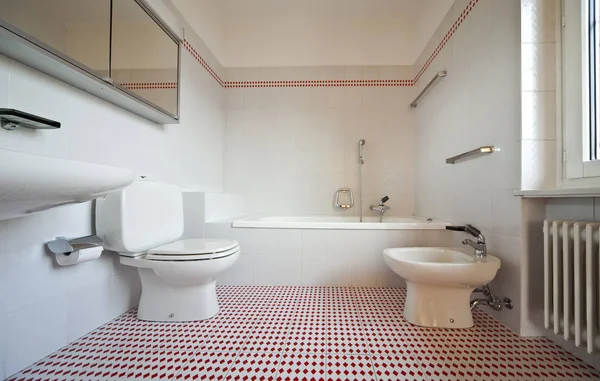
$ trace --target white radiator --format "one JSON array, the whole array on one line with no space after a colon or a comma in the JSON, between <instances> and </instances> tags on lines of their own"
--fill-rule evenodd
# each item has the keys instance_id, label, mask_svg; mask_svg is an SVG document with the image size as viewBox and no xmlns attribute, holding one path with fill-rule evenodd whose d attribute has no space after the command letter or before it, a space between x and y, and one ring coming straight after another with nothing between
<instances>
[{"instance_id":1,"label":"white radiator","mask_svg":"<svg viewBox=\"0 0 600 381\"><path fill-rule=\"evenodd\" d=\"M544 220L544 324L547 329L553 329L554 333L563 335L565 340L574 341L577 347L585 345L589 354L596 352L600 349L600 262L599 258L600 248L600 223L554 220Z\"/></svg>"}]
</instances>

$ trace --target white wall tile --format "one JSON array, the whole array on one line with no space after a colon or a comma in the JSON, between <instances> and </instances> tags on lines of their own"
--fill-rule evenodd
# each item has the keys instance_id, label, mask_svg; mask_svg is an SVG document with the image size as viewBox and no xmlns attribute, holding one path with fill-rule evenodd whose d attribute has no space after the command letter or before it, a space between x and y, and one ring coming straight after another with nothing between
<instances>
[{"instance_id":1,"label":"white wall tile","mask_svg":"<svg viewBox=\"0 0 600 381\"><path fill-rule=\"evenodd\" d=\"M277 245L277 250L276 254L278 257L293 256L297 256L302 255L303 251L303 231L299 229L280 229L276 231Z\"/></svg>"},{"instance_id":2,"label":"white wall tile","mask_svg":"<svg viewBox=\"0 0 600 381\"><path fill-rule=\"evenodd\" d=\"M554 0L521 0L522 25L521 30L521 41L529 43L536 42L540 43L556 41L555 16L557 9L557 2Z\"/></svg>"},{"instance_id":3,"label":"white wall tile","mask_svg":"<svg viewBox=\"0 0 600 381\"><path fill-rule=\"evenodd\" d=\"M207 223L205 226L205 238L210 239L230 239L231 225L229 221L224 223Z\"/></svg>"},{"instance_id":4,"label":"white wall tile","mask_svg":"<svg viewBox=\"0 0 600 381\"><path fill-rule=\"evenodd\" d=\"M239 259L236 262L232 267L224 272L221 277L217 279L217 284L234 285L254 285L254 262L253 256L240 255Z\"/></svg>"},{"instance_id":5,"label":"white wall tile","mask_svg":"<svg viewBox=\"0 0 600 381\"><path fill-rule=\"evenodd\" d=\"M66 295L62 295L29 305L18 310L7 313L6 318L7 329L6 346L11 349L6 353L5 373L11 375L37 360L57 350L67 344L67 299Z\"/></svg>"},{"instance_id":6,"label":"white wall tile","mask_svg":"<svg viewBox=\"0 0 600 381\"><path fill-rule=\"evenodd\" d=\"M319 229L307 229L303 231L303 256L308 257L325 257L328 253L328 238L327 231Z\"/></svg>"},{"instance_id":7,"label":"white wall tile","mask_svg":"<svg viewBox=\"0 0 600 381\"><path fill-rule=\"evenodd\" d=\"M531 175L521 171L521 149L524 155L528 152L521 144L521 80L521 60L524 65L523 76L529 78L524 90L555 90L554 46L527 46L521 59L520 16L522 3L518 0L480 0L443 50L417 83L415 91L425 86L436 70L448 68L449 76L427 95L427 101L415 110L416 127L415 214L459 224L471 223L483 231L495 255L507 263L494 284L500 294L518 297L520 270L518 260L521 248L511 242L519 242L521 218L520 200L512 195L512 189L520 187L521 179ZM502 150L491 155L450 165L445 164L445 158L487 144L497 146ZM465 238L463 233L431 233L425 234L425 245L461 246L460 241ZM538 105L551 100L531 98L529 104L535 113L530 116L544 121L551 119L550 115L534 108ZM434 37L417 62L417 68L426 61L444 35L440 34ZM466 4L457 2L441 24L452 24L458 16L452 10L461 11ZM517 331L521 322L507 312L499 317ZM531 135L548 137L551 132L534 130ZM536 57L535 64L530 65L527 57Z\"/></svg>"},{"instance_id":8,"label":"white wall tile","mask_svg":"<svg viewBox=\"0 0 600 381\"><path fill-rule=\"evenodd\" d=\"M159 126L0 55L0 107L11 107L60 121L62 129L54 131L17 131L1 135L0 148L56 157L125 167L155 179L175 184L185 189L200 189L210 192L222 192L224 138L226 123L224 90L185 49L182 53L181 122L175 126ZM113 253L104 253L100 260L66 268L58 267L43 245L58 236L79 237L93 234L93 216L91 203L58 208L22 218L0 222L0 316L6 317L7 339L0 339L12 348L6 353L3 373L12 374L78 336L131 308L139 302L140 284L138 273L119 264ZM194 38L191 32L185 38Z\"/></svg>"},{"instance_id":9,"label":"white wall tile","mask_svg":"<svg viewBox=\"0 0 600 381\"><path fill-rule=\"evenodd\" d=\"M67 297L67 339L70 343L113 318L109 313L107 306L111 303L110 296L110 277L101 282L80 282L76 288L68 292Z\"/></svg>"},{"instance_id":10,"label":"white wall tile","mask_svg":"<svg viewBox=\"0 0 600 381\"><path fill-rule=\"evenodd\" d=\"M346 257L352 254L354 246L353 243L353 230L323 230L325 238L324 243L326 246L326 255L329 257Z\"/></svg>"},{"instance_id":11,"label":"white wall tile","mask_svg":"<svg viewBox=\"0 0 600 381\"><path fill-rule=\"evenodd\" d=\"M329 257L325 259L326 263L325 264L327 271L326 285L332 287L347 287L351 285L352 275L352 262L348 258L348 254L344 256L339 256Z\"/></svg>"},{"instance_id":12,"label":"white wall tile","mask_svg":"<svg viewBox=\"0 0 600 381\"><path fill-rule=\"evenodd\" d=\"M326 259L322 256L304 255L302 258L302 286L327 286L327 283L329 267Z\"/></svg>"},{"instance_id":13,"label":"white wall tile","mask_svg":"<svg viewBox=\"0 0 600 381\"><path fill-rule=\"evenodd\" d=\"M288 257L290 256L280 256L272 259L277 262L278 266L277 271L277 285L284 286L297 286L302 284L302 257L300 256Z\"/></svg>"},{"instance_id":14,"label":"white wall tile","mask_svg":"<svg viewBox=\"0 0 600 381\"><path fill-rule=\"evenodd\" d=\"M137 269L130 269L111 277L109 291L110 289L110 302L107 307L108 313L111 319L138 305L141 292L141 283Z\"/></svg>"},{"instance_id":15,"label":"white wall tile","mask_svg":"<svg viewBox=\"0 0 600 381\"><path fill-rule=\"evenodd\" d=\"M374 251L375 251L374 244L377 240L378 230L357 230L352 232L353 247L352 256L371 256Z\"/></svg>"},{"instance_id":16,"label":"white wall tile","mask_svg":"<svg viewBox=\"0 0 600 381\"><path fill-rule=\"evenodd\" d=\"M521 237L521 219L515 217L521 215L521 198L514 196L513 191L509 189L509 190L492 190L491 211L491 232L495 234L500 234L513 237Z\"/></svg>"},{"instance_id":17,"label":"white wall tile","mask_svg":"<svg viewBox=\"0 0 600 381\"><path fill-rule=\"evenodd\" d=\"M30 69L24 66L16 64L12 64L10 68L10 86L8 107L18 109L30 113L43 116L49 119L60 120L70 113L71 103L73 92L68 86L60 86L58 80L52 79L41 73ZM46 84L46 86L40 86L39 83ZM53 103L47 100L55 100ZM35 92L31 91L36 88Z\"/></svg>"},{"instance_id":18,"label":"white wall tile","mask_svg":"<svg viewBox=\"0 0 600 381\"><path fill-rule=\"evenodd\" d=\"M556 139L556 92L552 91L536 92L531 91L522 93L522 139L551 140Z\"/></svg>"},{"instance_id":19,"label":"white wall tile","mask_svg":"<svg viewBox=\"0 0 600 381\"><path fill-rule=\"evenodd\" d=\"M231 239L236 240L239 244L242 255L250 255L255 253L255 239L254 235L255 229L243 228L231 228L230 235Z\"/></svg>"},{"instance_id":20,"label":"white wall tile","mask_svg":"<svg viewBox=\"0 0 600 381\"><path fill-rule=\"evenodd\" d=\"M273 286L278 285L278 278L279 264L275 256L267 255L255 255L251 257L253 265L253 284L261 286Z\"/></svg>"},{"instance_id":21,"label":"white wall tile","mask_svg":"<svg viewBox=\"0 0 600 381\"><path fill-rule=\"evenodd\" d=\"M593 198L555 198L553 199L549 199L546 208L546 218L549 219L569 220L578 221L595 221L595 203Z\"/></svg>"},{"instance_id":22,"label":"white wall tile","mask_svg":"<svg viewBox=\"0 0 600 381\"><path fill-rule=\"evenodd\" d=\"M9 82L9 60L4 57L5 56L0 55L0 107L4 108L8 107Z\"/></svg>"},{"instance_id":23,"label":"white wall tile","mask_svg":"<svg viewBox=\"0 0 600 381\"><path fill-rule=\"evenodd\" d=\"M360 256L351 257L351 283L353 287L376 287L378 283L378 279L380 276L379 270L382 268L379 266L378 259L370 257Z\"/></svg>"},{"instance_id":24,"label":"white wall tile","mask_svg":"<svg viewBox=\"0 0 600 381\"><path fill-rule=\"evenodd\" d=\"M199 192L183 192L184 218L184 232L182 237L183 239L198 238L203 238L205 235L205 224L204 220L205 212L205 193Z\"/></svg>"},{"instance_id":25,"label":"white wall tile","mask_svg":"<svg viewBox=\"0 0 600 381\"><path fill-rule=\"evenodd\" d=\"M552 140L523 140L521 143L521 189L549 189L556 187L556 142Z\"/></svg>"},{"instance_id":26,"label":"white wall tile","mask_svg":"<svg viewBox=\"0 0 600 381\"><path fill-rule=\"evenodd\" d=\"M5 365L7 348L6 345L6 313L0 313L0 378L3 379L9 376L5 371Z\"/></svg>"},{"instance_id":27,"label":"white wall tile","mask_svg":"<svg viewBox=\"0 0 600 381\"><path fill-rule=\"evenodd\" d=\"M61 268L56 264L54 259L45 248L44 244L58 236L65 235L79 237L91 234L91 203L84 203L50 210L46 212L17 219L0 222L0 238L3 243L1 254L5 263L6 285L6 311L10 312L39 301L65 293L70 276L76 276L76 272L67 268ZM36 278L36 283L30 280ZM56 223L63 220L62 224Z\"/></svg>"},{"instance_id":28,"label":"white wall tile","mask_svg":"<svg viewBox=\"0 0 600 381\"><path fill-rule=\"evenodd\" d=\"M312 88L278 88L244 89L242 110L228 108L225 162L225 187L227 192L242 195L248 204L250 213L288 215L310 214L323 215L339 213L333 206L333 195L336 189L345 186L357 189L356 176L347 176L356 172L357 141L362 138L366 139L365 191L374 199L390 193L392 209L388 215L409 215L413 213L412 197L414 185L413 177L414 133L408 104L411 93L411 88L389 87L316 87ZM293 68L294 80L310 80L347 75L357 68ZM291 69L279 68L279 76L288 73ZM379 68L363 68L370 73ZM298 185L289 188L290 183Z\"/></svg>"},{"instance_id":29,"label":"white wall tile","mask_svg":"<svg viewBox=\"0 0 600 381\"><path fill-rule=\"evenodd\" d=\"M445 230L434 230L426 232L426 246L431 247L450 247L452 244L452 238L451 233Z\"/></svg>"},{"instance_id":30,"label":"white wall tile","mask_svg":"<svg viewBox=\"0 0 600 381\"><path fill-rule=\"evenodd\" d=\"M505 324L518 332L520 326L521 304L521 240L519 238L493 234L486 236L486 242L488 242L488 250L489 254L501 258L501 267L495 278L490 284L490 286L495 294L502 298L507 297L511 298L515 304L514 310L503 309L499 312L491 310L489 313L496 317Z\"/></svg>"},{"instance_id":31,"label":"white wall tile","mask_svg":"<svg viewBox=\"0 0 600 381\"><path fill-rule=\"evenodd\" d=\"M522 43L522 91L552 91L556 90L556 43Z\"/></svg>"}]
</instances>

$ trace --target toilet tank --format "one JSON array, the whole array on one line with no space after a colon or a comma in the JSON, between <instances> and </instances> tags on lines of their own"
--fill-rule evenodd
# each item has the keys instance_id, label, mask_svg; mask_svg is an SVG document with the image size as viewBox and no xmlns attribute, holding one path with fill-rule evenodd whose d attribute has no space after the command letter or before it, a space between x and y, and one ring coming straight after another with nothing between
<instances>
[{"instance_id":1,"label":"toilet tank","mask_svg":"<svg viewBox=\"0 0 600 381\"><path fill-rule=\"evenodd\" d=\"M183 235L183 204L181 191L177 186L153 181L137 181L123 189L96 200L96 234L103 239L105 248L122 254L131 256L143 253L152 248L175 241Z\"/></svg>"}]
</instances>

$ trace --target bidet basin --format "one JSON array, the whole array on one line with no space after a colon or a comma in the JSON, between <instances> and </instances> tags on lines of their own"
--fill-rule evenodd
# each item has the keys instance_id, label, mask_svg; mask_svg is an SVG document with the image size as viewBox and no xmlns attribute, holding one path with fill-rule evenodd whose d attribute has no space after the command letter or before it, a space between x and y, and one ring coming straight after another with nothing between
<instances>
[{"instance_id":1,"label":"bidet basin","mask_svg":"<svg viewBox=\"0 0 600 381\"><path fill-rule=\"evenodd\" d=\"M383 253L384 260L390 269L407 281L407 297L404 309L404 317L410 323L422 326L444 328L467 328L473 326L473 322L470 307L470 296L474 289L484 285L493 280L501 264L500 260L496 257L489 255L479 258L451 248L416 247L412 248L393 248L385 249Z\"/></svg>"}]
</instances>

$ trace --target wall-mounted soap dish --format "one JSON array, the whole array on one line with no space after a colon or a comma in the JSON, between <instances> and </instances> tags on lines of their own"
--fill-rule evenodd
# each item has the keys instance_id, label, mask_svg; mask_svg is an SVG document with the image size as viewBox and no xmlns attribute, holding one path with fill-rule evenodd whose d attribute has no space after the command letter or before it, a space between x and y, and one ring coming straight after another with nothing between
<instances>
[{"instance_id":1,"label":"wall-mounted soap dish","mask_svg":"<svg viewBox=\"0 0 600 381\"><path fill-rule=\"evenodd\" d=\"M0 126L4 129L10 131L14 130L20 127L32 129L57 129L61 127L61 123L53 120L48 119L18 110L12 109L6 109L0 108Z\"/></svg>"}]
</instances>

